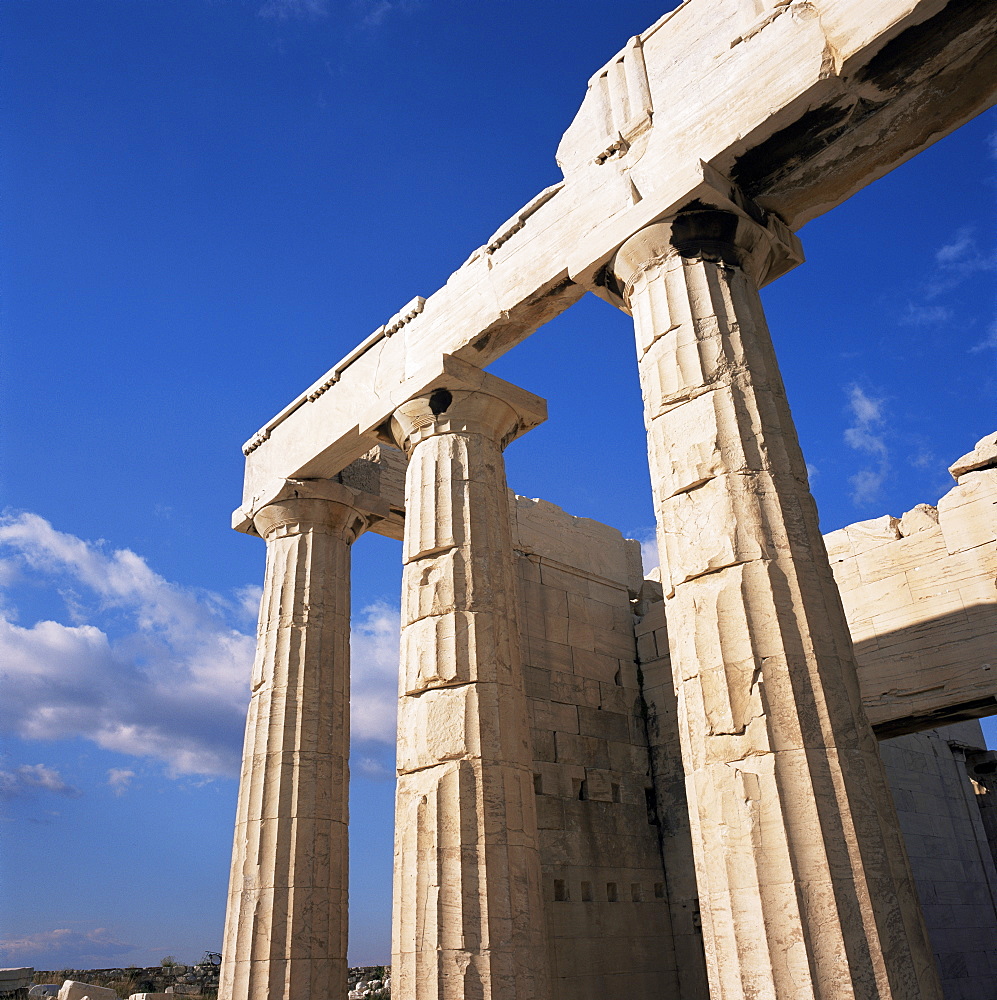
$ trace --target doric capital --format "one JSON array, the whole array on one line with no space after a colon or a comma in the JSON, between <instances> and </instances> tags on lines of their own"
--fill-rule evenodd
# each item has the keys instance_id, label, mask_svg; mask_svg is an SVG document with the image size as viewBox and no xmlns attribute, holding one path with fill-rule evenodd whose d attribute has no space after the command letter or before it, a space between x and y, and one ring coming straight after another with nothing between
<instances>
[{"instance_id":1,"label":"doric capital","mask_svg":"<svg viewBox=\"0 0 997 1000\"><path fill-rule=\"evenodd\" d=\"M285 480L281 488L273 491L249 516L254 530L268 541L275 537L298 534L308 530L340 535L350 544L384 513L381 509L384 505L380 500L329 480Z\"/></svg>"},{"instance_id":2,"label":"doric capital","mask_svg":"<svg viewBox=\"0 0 997 1000\"><path fill-rule=\"evenodd\" d=\"M497 442L502 449L521 432L522 421L518 412L507 400L480 390L468 390L440 388L430 393L413 398L397 408L390 421L390 432L397 446L410 453L415 444L429 437L450 433L480 434Z\"/></svg>"},{"instance_id":3,"label":"doric capital","mask_svg":"<svg viewBox=\"0 0 997 1000\"><path fill-rule=\"evenodd\" d=\"M455 359L448 359L447 371L434 384L398 405L384 429L396 445L408 452L420 441L432 436L450 433L480 434L497 442L501 448L546 419L546 404L543 399L503 380L466 364L454 365Z\"/></svg>"},{"instance_id":4,"label":"doric capital","mask_svg":"<svg viewBox=\"0 0 997 1000\"><path fill-rule=\"evenodd\" d=\"M329 505L334 504L357 511L364 518L364 526L358 530L351 540L367 529L391 516L391 510L387 502L381 498L330 479L273 479L243 507L237 507L232 513L232 527L249 535L260 535L266 538L269 530L261 527L274 517L274 511L264 514L267 508L308 500ZM308 510L321 511L321 506L299 508L311 528L311 520L304 513ZM325 515L317 513L316 525L326 524ZM288 516L293 520L289 507ZM290 530L284 534L295 534ZM334 530L329 526L324 530Z\"/></svg>"},{"instance_id":5,"label":"doric capital","mask_svg":"<svg viewBox=\"0 0 997 1000\"><path fill-rule=\"evenodd\" d=\"M675 257L707 260L743 269L761 286L775 263L784 261L787 255L798 253L798 240L784 227L771 224L764 226L740 213L704 206L693 207L641 229L621 246L611 263L611 270L616 279L621 296L629 307L631 290L641 274Z\"/></svg>"}]
</instances>

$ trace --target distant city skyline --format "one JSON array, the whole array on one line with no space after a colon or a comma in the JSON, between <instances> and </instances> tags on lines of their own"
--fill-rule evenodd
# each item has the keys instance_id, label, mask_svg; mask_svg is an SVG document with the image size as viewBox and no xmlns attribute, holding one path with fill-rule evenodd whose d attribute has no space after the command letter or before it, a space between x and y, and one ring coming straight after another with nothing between
<instances>
[{"instance_id":1,"label":"distant city skyline","mask_svg":"<svg viewBox=\"0 0 997 1000\"><path fill-rule=\"evenodd\" d=\"M4 381L0 546L0 964L54 969L156 964L169 953L188 963L220 949L242 735L265 545L227 528L241 493L242 441L414 295L429 295L512 213L560 176L553 155L594 71L672 5L637 1L615 10L555 3L452 6L429 0L187 0L158 5L106 0L65 5L52 0L9 0L3 5L0 172L8 222L0 239ZM954 484L945 468L997 425L996 237L997 118L992 110L799 232L808 261L762 293L825 530L936 500ZM549 421L508 448L509 486L618 527L652 558L654 529L631 320L591 295L491 366L490 371L548 399ZM400 544L368 534L354 546L351 838L351 965L390 963L393 767Z\"/></svg>"}]
</instances>

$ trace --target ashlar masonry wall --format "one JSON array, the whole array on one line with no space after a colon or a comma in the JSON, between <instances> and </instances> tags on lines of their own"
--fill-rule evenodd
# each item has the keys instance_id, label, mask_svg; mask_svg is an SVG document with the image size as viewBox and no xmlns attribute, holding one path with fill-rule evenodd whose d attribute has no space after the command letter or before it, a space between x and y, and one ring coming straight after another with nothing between
<instances>
[{"instance_id":1,"label":"ashlar masonry wall","mask_svg":"<svg viewBox=\"0 0 997 1000\"><path fill-rule=\"evenodd\" d=\"M856 649L863 700L881 738L880 747L947 1000L997 1000L997 873L997 754L986 750L980 723L972 720L929 730L931 720L970 718L992 712L997 628L997 435L991 435L951 468L958 483L935 507L921 504L900 518L887 516L848 526L825 537ZM703 970L698 906L663 599L654 572L644 583L634 607L639 676L645 703L651 767L674 943L684 996L704 1000L709 995ZM891 732L909 734L883 740Z\"/></svg>"},{"instance_id":2,"label":"ashlar masonry wall","mask_svg":"<svg viewBox=\"0 0 997 1000\"><path fill-rule=\"evenodd\" d=\"M557 1000L650 1000L677 993L678 980L647 743L647 732L637 666L632 603L642 584L639 545L608 526L569 515L547 502L516 498L513 502L524 662L533 727L535 784L551 965Z\"/></svg>"},{"instance_id":3,"label":"ashlar masonry wall","mask_svg":"<svg viewBox=\"0 0 997 1000\"><path fill-rule=\"evenodd\" d=\"M942 981L945 1000L997 1000L997 873L974 788L967 773L967 757L975 757L986 747L979 722L972 721L882 741L880 747Z\"/></svg>"},{"instance_id":4,"label":"ashlar masonry wall","mask_svg":"<svg viewBox=\"0 0 997 1000\"><path fill-rule=\"evenodd\" d=\"M997 626L997 466L997 435L991 435L951 468L959 481L935 506L922 504L898 517L885 516L847 526L824 537L854 642L863 698L870 721L881 738L997 712L997 651L993 642Z\"/></svg>"}]
</instances>

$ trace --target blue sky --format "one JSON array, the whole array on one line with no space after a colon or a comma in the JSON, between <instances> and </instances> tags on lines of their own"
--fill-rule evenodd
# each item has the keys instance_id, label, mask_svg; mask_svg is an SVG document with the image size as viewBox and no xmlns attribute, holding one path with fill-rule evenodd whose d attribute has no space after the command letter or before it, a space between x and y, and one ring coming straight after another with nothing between
<instances>
[{"instance_id":1,"label":"blue sky","mask_svg":"<svg viewBox=\"0 0 997 1000\"><path fill-rule=\"evenodd\" d=\"M0 964L55 968L157 963L167 953L188 961L220 946L244 706L265 546L227 528L241 489L242 441L412 296L429 294L516 209L559 176L553 154L592 73L669 4L400 0L5 0L0 10L0 173L5 217L0 242L2 344L0 582L0 806ZM800 231L809 261L763 293L825 529L934 501L953 484L945 467L997 425L997 306L994 295L997 120L991 112ZM549 399L550 420L507 452L510 486L649 540L653 526L631 321L590 296L490 369ZM356 964L389 960L393 707L400 545L368 535L355 545L351 957Z\"/></svg>"}]
</instances>

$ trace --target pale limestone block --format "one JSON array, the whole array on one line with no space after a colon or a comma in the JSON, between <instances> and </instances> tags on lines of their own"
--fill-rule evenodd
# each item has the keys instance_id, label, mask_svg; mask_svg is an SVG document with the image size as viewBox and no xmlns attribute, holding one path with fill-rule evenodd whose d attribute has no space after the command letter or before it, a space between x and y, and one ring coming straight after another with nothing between
<instances>
[{"instance_id":1,"label":"pale limestone block","mask_svg":"<svg viewBox=\"0 0 997 1000\"><path fill-rule=\"evenodd\" d=\"M702 212L649 227L622 247L613 266L635 320L651 467L681 733L711 991L729 996L940 996L902 845L890 823L892 805L858 693L850 642L755 286L771 265L771 235L731 215ZM895 521L854 531L886 544L900 537ZM850 965L847 955L867 957Z\"/></svg>"},{"instance_id":2,"label":"pale limestone block","mask_svg":"<svg viewBox=\"0 0 997 1000\"><path fill-rule=\"evenodd\" d=\"M993 541L997 526L997 469L987 469L966 474L957 486L939 500L938 509L940 527L950 554L966 551L980 545Z\"/></svg>"},{"instance_id":3,"label":"pale limestone block","mask_svg":"<svg viewBox=\"0 0 997 1000\"><path fill-rule=\"evenodd\" d=\"M827 0L819 10L782 3L768 8L705 0L695 9L683 5L654 24L593 77L578 116L566 134L559 153L566 179L532 199L432 295L413 299L267 424L247 445L246 496L254 496L260 483L311 466L314 475L333 475L371 447L377 428L399 403L435 386L458 357L483 368L548 320L578 300L615 249L645 225L700 197L729 200L732 192L717 173L747 172L743 180L752 180L752 157L784 179L766 198L766 206L795 230L992 103L994 89L985 54L971 40L987 36L993 25L985 8L959 20L928 0L872 5L854 0ZM770 145L771 136L802 130L801 115L827 116L858 101L872 85L877 87L877 115L856 117L812 146L792 144L783 162ZM925 22L931 35L943 41L930 54L901 43L898 63L884 75L880 52L909 28ZM966 81L966 94L933 86L942 77ZM417 391L409 381L431 361L433 369ZM923 129L904 129L914 107Z\"/></svg>"},{"instance_id":4,"label":"pale limestone block","mask_svg":"<svg viewBox=\"0 0 997 1000\"><path fill-rule=\"evenodd\" d=\"M58 996L59 1000L83 1000L84 997L88 997L92 1000L118 1000L115 990L66 979L59 990Z\"/></svg>"},{"instance_id":5,"label":"pale limestone block","mask_svg":"<svg viewBox=\"0 0 997 1000\"><path fill-rule=\"evenodd\" d=\"M936 508L926 504L918 504L902 516L898 527L901 537L907 537L926 530L933 530L938 523L938 513Z\"/></svg>"},{"instance_id":6,"label":"pale limestone block","mask_svg":"<svg viewBox=\"0 0 997 1000\"><path fill-rule=\"evenodd\" d=\"M571 667L578 678L588 678L600 683L615 683L616 678L620 671L619 659L614 655L581 647L575 646L571 648ZM632 648L624 652L630 652L632 660L633 654Z\"/></svg>"},{"instance_id":7,"label":"pale limestone block","mask_svg":"<svg viewBox=\"0 0 997 1000\"><path fill-rule=\"evenodd\" d=\"M965 474L975 471L990 468L997 467L997 432L993 432L978 441L973 451L963 456L949 467L950 474L958 481Z\"/></svg>"},{"instance_id":8,"label":"pale limestone block","mask_svg":"<svg viewBox=\"0 0 997 1000\"><path fill-rule=\"evenodd\" d=\"M346 996L346 911L349 720L349 546L375 515L356 506L363 495L338 483L291 483L255 513L255 528L267 539L267 569L253 673L232 861L220 989L231 1000L294 996L310 991L337 998ZM273 993L273 981L282 981L285 992Z\"/></svg>"},{"instance_id":9,"label":"pale limestone block","mask_svg":"<svg viewBox=\"0 0 997 1000\"><path fill-rule=\"evenodd\" d=\"M393 925L393 964L409 997L459 1000L472 995L487 1000L546 997L548 978L544 941L534 760L546 756L543 746L548 712L531 712L539 727L530 733L521 657L510 503L500 449L519 425L513 387L479 373L484 392L456 389L439 396L416 398L396 411L391 427L408 454L402 653L396 815L395 914ZM555 644L533 635L528 640L532 665L549 668ZM545 805L544 823L558 826L556 809Z\"/></svg>"},{"instance_id":10,"label":"pale limestone block","mask_svg":"<svg viewBox=\"0 0 997 1000\"><path fill-rule=\"evenodd\" d=\"M515 537L516 548L524 552L540 554L544 560L571 568L579 574L590 574L628 588L633 571L631 550L618 530L590 519L573 516L547 501L516 496L514 501Z\"/></svg>"},{"instance_id":11,"label":"pale limestone block","mask_svg":"<svg viewBox=\"0 0 997 1000\"><path fill-rule=\"evenodd\" d=\"M535 639L531 637L526 645L524 652L527 661L531 666L556 671L571 672L573 663L572 648L566 643L557 643L546 640Z\"/></svg>"}]
</instances>

